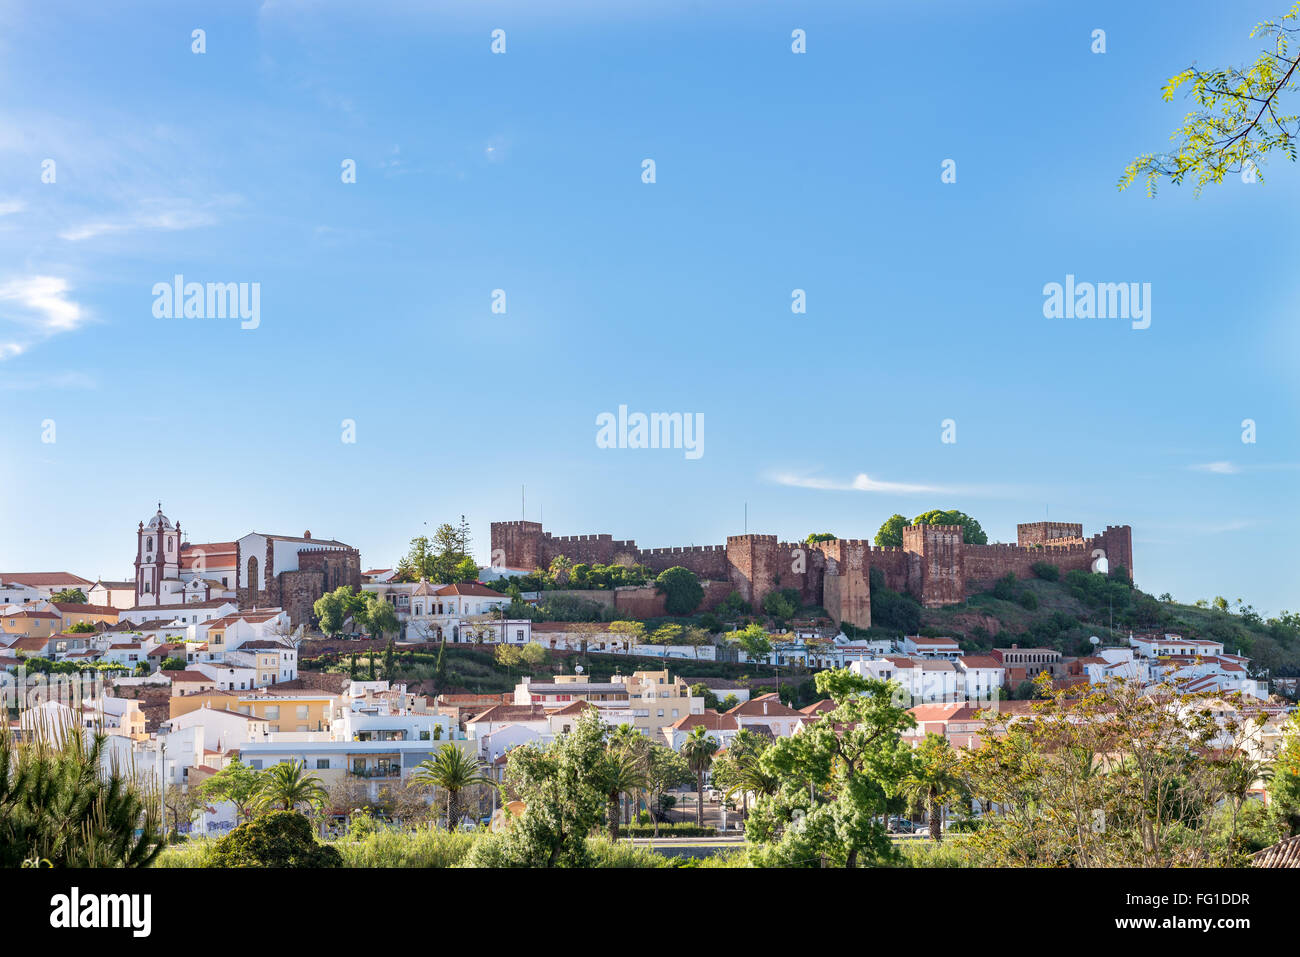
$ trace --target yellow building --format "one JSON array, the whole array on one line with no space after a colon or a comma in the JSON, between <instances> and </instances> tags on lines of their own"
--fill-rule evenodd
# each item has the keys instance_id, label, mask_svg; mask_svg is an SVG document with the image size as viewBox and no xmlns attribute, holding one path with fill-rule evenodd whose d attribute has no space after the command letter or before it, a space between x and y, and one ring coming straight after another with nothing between
<instances>
[{"instance_id":1,"label":"yellow building","mask_svg":"<svg viewBox=\"0 0 1300 957\"><path fill-rule=\"evenodd\" d=\"M628 693L628 707L632 710L634 726L657 741L661 737L662 729L672 725L683 717L704 712L704 697L693 697L688 683L679 676L671 676L667 669L654 671L638 671L629 676L615 675L611 680L625 685Z\"/></svg>"},{"instance_id":2,"label":"yellow building","mask_svg":"<svg viewBox=\"0 0 1300 957\"><path fill-rule=\"evenodd\" d=\"M256 691L240 692L213 690L171 697L168 717L176 717L204 707L255 716L267 721L269 732L330 731L337 696L329 693L304 690L280 690L265 688Z\"/></svg>"},{"instance_id":3,"label":"yellow building","mask_svg":"<svg viewBox=\"0 0 1300 957\"><path fill-rule=\"evenodd\" d=\"M0 627L6 635L12 635L47 638L61 631L61 617L53 611L43 611L25 610L6 615L0 619Z\"/></svg>"},{"instance_id":4,"label":"yellow building","mask_svg":"<svg viewBox=\"0 0 1300 957\"><path fill-rule=\"evenodd\" d=\"M57 603L51 602L48 610L56 612L61 618L60 630L67 631L74 625L82 623L114 625L119 621L119 609L109 606L74 603Z\"/></svg>"}]
</instances>

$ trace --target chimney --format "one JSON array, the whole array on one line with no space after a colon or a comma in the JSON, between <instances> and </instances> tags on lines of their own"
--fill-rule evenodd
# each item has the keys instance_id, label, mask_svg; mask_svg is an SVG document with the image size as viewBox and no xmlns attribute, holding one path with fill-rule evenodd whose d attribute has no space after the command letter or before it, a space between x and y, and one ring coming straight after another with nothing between
<instances>
[{"instance_id":1,"label":"chimney","mask_svg":"<svg viewBox=\"0 0 1300 957\"><path fill-rule=\"evenodd\" d=\"M311 534L309 530L303 532L303 537L306 541L311 539Z\"/></svg>"}]
</instances>

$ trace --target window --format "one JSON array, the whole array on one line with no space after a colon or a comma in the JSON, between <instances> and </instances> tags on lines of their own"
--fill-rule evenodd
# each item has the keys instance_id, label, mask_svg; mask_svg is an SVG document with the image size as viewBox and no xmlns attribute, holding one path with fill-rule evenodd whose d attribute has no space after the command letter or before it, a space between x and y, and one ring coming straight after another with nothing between
<instances>
[{"instance_id":1,"label":"window","mask_svg":"<svg viewBox=\"0 0 1300 957\"><path fill-rule=\"evenodd\" d=\"M268 706L265 707L264 717L269 720L275 720L280 718L280 709L278 705L274 706Z\"/></svg>"},{"instance_id":2,"label":"window","mask_svg":"<svg viewBox=\"0 0 1300 957\"><path fill-rule=\"evenodd\" d=\"M316 770L328 770L330 765L329 759L317 759L316 764Z\"/></svg>"},{"instance_id":3,"label":"window","mask_svg":"<svg viewBox=\"0 0 1300 957\"><path fill-rule=\"evenodd\" d=\"M309 707L306 705L298 705L296 708L296 717L300 720L306 720L309 716Z\"/></svg>"},{"instance_id":4,"label":"window","mask_svg":"<svg viewBox=\"0 0 1300 957\"><path fill-rule=\"evenodd\" d=\"M252 759L249 763L251 768L254 770L262 770L263 762L259 759Z\"/></svg>"}]
</instances>

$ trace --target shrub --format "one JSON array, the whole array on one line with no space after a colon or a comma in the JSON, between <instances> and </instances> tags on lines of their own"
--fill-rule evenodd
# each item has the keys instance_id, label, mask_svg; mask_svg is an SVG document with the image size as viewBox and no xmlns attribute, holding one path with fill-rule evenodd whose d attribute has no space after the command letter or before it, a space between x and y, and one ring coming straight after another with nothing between
<instances>
[{"instance_id":1,"label":"shrub","mask_svg":"<svg viewBox=\"0 0 1300 957\"><path fill-rule=\"evenodd\" d=\"M1039 601L1036 595L1029 591L1025 591L1019 597L1019 603L1025 608L1029 610L1036 610L1039 606Z\"/></svg>"},{"instance_id":2,"label":"shrub","mask_svg":"<svg viewBox=\"0 0 1300 957\"><path fill-rule=\"evenodd\" d=\"M421 868L446 868L458 866L467 857L479 836L478 832L451 832L436 828L430 828L408 831L392 828L378 828L360 840L339 841L335 846L342 856L343 866L353 868L398 867Z\"/></svg>"},{"instance_id":3,"label":"shrub","mask_svg":"<svg viewBox=\"0 0 1300 957\"><path fill-rule=\"evenodd\" d=\"M310 822L305 816L293 811L274 811L240 826L214 844L209 866L226 868L247 867L332 868L342 867L342 858L338 850L315 840Z\"/></svg>"},{"instance_id":4,"label":"shrub","mask_svg":"<svg viewBox=\"0 0 1300 957\"><path fill-rule=\"evenodd\" d=\"M991 590L991 594L996 598L1004 600L1015 600L1016 596L1016 578L1013 572L1009 572L1008 574L999 579Z\"/></svg>"},{"instance_id":5,"label":"shrub","mask_svg":"<svg viewBox=\"0 0 1300 957\"><path fill-rule=\"evenodd\" d=\"M1034 575L1040 579L1051 582L1055 582L1059 580L1060 574L1059 566L1049 562L1041 561L1032 564L1031 569Z\"/></svg>"},{"instance_id":6,"label":"shrub","mask_svg":"<svg viewBox=\"0 0 1300 957\"><path fill-rule=\"evenodd\" d=\"M659 837L711 837L716 836L716 828L686 823L661 823L659 827ZM624 833L629 837L642 838L655 836L654 826L647 824L636 824L624 827Z\"/></svg>"}]
</instances>

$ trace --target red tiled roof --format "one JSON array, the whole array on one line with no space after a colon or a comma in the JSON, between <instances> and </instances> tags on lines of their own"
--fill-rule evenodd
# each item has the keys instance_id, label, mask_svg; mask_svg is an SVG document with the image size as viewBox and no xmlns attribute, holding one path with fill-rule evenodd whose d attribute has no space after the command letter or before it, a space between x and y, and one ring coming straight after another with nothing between
<instances>
[{"instance_id":1,"label":"red tiled roof","mask_svg":"<svg viewBox=\"0 0 1300 957\"><path fill-rule=\"evenodd\" d=\"M717 731L724 730L739 730L739 723L730 711L722 715L712 709L707 709L701 714L693 714L684 716L670 726L675 730L690 731L697 727L703 727L707 730Z\"/></svg>"},{"instance_id":2,"label":"red tiled roof","mask_svg":"<svg viewBox=\"0 0 1300 957\"><path fill-rule=\"evenodd\" d=\"M8 582L36 587L70 584L92 586L94 582L66 572L44 572L42 573L0 573L0 582Z\"/></svg>"},{"instance_id":3,"label":"red tiled roof","mask_svg":"<svg viewBox=\"0 0 1300 957\"><path fill-rule=\"evenodd\" d=\"M52 602L53 607L66 614L87 614L116 615L120 612L116 607L110 606L79 603L68 603Z\"/></svg>"},{"instance_id":4,"label":"red tiled roof","mask_svg":"<svg viewBox=\"0 0 1300 957\"><path fill-rule=\"evenodd\" d=\"M506 600L507 596L477 583L459 583L444 586L435 591L434 595L455 595L477 597L488 597Z\"/></svg>"}]
</instances>

